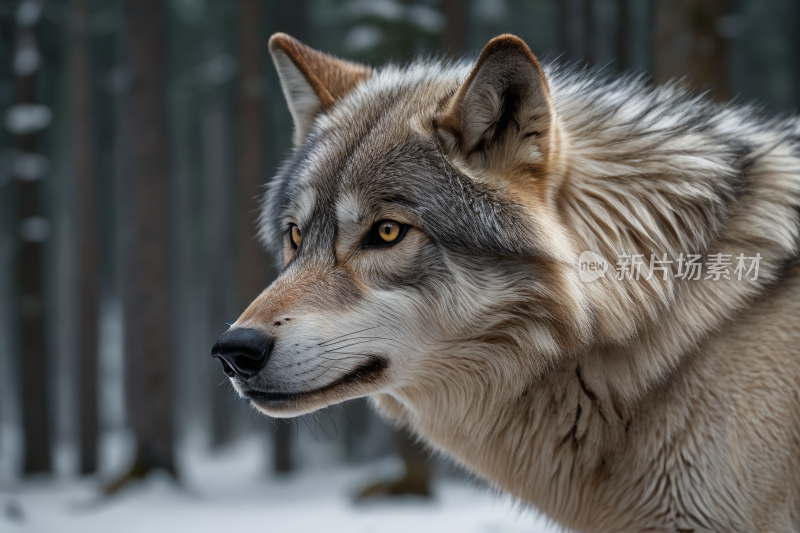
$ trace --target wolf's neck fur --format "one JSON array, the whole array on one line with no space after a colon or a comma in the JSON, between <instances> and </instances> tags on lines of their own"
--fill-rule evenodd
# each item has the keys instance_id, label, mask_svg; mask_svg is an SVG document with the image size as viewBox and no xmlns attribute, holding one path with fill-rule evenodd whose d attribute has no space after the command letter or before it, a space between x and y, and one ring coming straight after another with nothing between
<instances>
[{"instance_id":1,"label":"wolf's neck fur","mask_svg":"<svg viewBox=\"0 0 800 533\"><path fill-rule=\"evenodd\" d=\"M685 353L777 279L786 260L797 254L799 232L797 210L800 205L800 158L798 152L800 121L766 124L753 110L719 105L692 98L674 86L645 89L626 80L593 88L555 75L550 78L563 137L562 172L564 176L558 199L563 224L571 230L576 254L589 250L604 256L611 267L604 278L580 286L588 298L595 327L590 345L609 355L588 360L586 372L602 374L610 387L623 397L633 399L667 375ZM678 255L701 254L701 263L709 262L709 254L726 254L734 269L738 254L761 257L758 279L707 279L706 268L698 281L677 279ZM643 255L641 280L616 280L614 270L620 253ZM645 281L652 254L660 261L665 253L672 262L665 281L661 270Z\"/></svg>"},{"instance_id":2,"label":"wolf's neck fur","mask_svg":"<svg viewBox=\"0 0 800 533\"><path fill-rule=\"evenodd\" d=\"M514 350L511 346L476 346L474 363L462 371L482 374L480 379L465 376L464 383L480 382L480 387L466 391L453 390L453 380L435 384L435 375L393 395L378 395L376 402L391 417L409 425L431 442L500 486L538 506L565 524L596 524L599 531L605 517L586 513L616 513L627 506L631 519L657 496L636 491L648 490L647 481L634 479L616 494L597 494L598 478L606 464L608 451L662 442L650 435L634 441L627 435L650 394L693 369L699 355L688 356L696 346L780 278L785 263L797 254L800 195L799 123L765 123L750 110L709 104L688 98L675 88L642 89L646 94L631 99L629 82L595 87L551 72L548 76L558 114L560 165L552 169L563 177L554 207L568 231L575 264L581 251L593 251L605 257L612 267L605 277L586 285L577 280L577 265L568 265L559 272L574 278L561 285L582 291L585 307L579 314L592 317L590 337L543 374L526 362L527 355L493 357L491 351ZM701 254L705 264L708 254L729 254L734 265L738 254L761 257L758 279L703 279L692 281L676 279L677 264L673 263L666 282L659 271L649 280L615 280L613 271L619 253L642 254L648 267L651 253L675 261L679 254ZM648 420L649 431L657 431L659 420ZM614 476L624 476L625 464ZM492 366L495 359L507 365ZM639 473L650 467L637 465Z\"/></svg>"}]
</instances>

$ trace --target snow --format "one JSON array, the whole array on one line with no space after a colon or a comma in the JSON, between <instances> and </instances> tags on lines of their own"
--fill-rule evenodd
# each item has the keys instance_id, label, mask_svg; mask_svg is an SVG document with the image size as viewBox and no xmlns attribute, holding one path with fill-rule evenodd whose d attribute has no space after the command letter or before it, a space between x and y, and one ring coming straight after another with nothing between
<instances>
[{"instance_id":1,"label":"snow","mask_svg":"<svg viewBox=\"0 0 800 533\"><path fill-rule=\"evenodd\" d=\"M181 455L182 485L178 484L166 475L156 472L145 480L129 486L112 498L98 496L98 481L90 479L33 479L0 488L0 532L61 533L149 533L191 531L197 533L243 530L288 533L314 531L360 533L426 532L541 533L559 531L542 517L467 481L451 476L438 476L433 485L435 497L431 500L410 497L363 504L353 504L352 495L368 483L395 475L403 468L395 457L355 466L306 467L286 478L267 474L263 440L250 437L215 454L200 449L189 449Z\"/></svg>"}]
</instances>

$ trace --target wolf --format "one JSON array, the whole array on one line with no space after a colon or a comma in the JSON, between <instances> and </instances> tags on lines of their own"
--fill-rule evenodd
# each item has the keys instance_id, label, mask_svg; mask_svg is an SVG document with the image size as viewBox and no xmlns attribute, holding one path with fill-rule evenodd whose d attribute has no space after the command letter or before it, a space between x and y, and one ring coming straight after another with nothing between
<instances>
[{"instance_id":1,"label":"wolf","mask_svg":"<svg viewBox=\"0 0 800 533\"><path fill-rule=\"evenodd\" d=\"M259 235L279 259L280 276L254 300L212 349L237 392L270 417L292 417L365 395L385 417L519 501L539 510L566 529L591 532L798 532L800 525L800 121L796 116L770 118L753 106L718 103L671 83L657 86L638 76L611 77L601 71L539 62L522 39L504 34L490 41L475 61L420 60L374 68L315 51L285 34L274 34L269 45L294 124L293 149L264 193ZM690 263L706 269L686 276Z\"/></svg>"}]
</instances>

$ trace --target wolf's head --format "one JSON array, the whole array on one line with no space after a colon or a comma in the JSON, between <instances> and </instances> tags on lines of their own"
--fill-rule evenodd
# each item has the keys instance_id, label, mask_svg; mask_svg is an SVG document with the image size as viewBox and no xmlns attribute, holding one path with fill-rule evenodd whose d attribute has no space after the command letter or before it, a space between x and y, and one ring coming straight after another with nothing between
<instances>
[{"instance_id":1,"label":"wolf's head","mask_svg":"<svg viewBox=\"0 0 800 533\"><path fill-rule=\"evenodd\" d=\"M413 417L417 397L472 397L500 384L511 392L583 341L588 324L574 266L575 250L559 224L556 194L560 184L560 137L548 85L537 59L520 39L506 34L491 41L474 64L415 63L405 68L390 66L377 70L322 54L283 34L274 35L269 44L295 124L293 152L274 179L262 205L261 237L280 259L281 275L249 306L214 348L238 392L267 414L292 417L347 399L378 394L401 405Z\"/></svg>"}]
</instances>

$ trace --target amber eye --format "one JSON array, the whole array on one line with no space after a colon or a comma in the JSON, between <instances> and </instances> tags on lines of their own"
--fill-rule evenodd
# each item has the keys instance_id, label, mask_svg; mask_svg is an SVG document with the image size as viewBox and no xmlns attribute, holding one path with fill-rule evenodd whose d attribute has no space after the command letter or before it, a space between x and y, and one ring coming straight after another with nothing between
<instances>
[{"instance_id":1,"label":"amber eye","mask_svg":"<svg viewBox=\"0 0 800 533\"><path fill-rule=\"evenodd\" d=\"M394 221L384 221L379 224L378 229L378 233L381 239L386 243L391 243L395 241L400 235L401 225Z\"/></svg>"},{"instance_id":2,"label":"amber eye","mask_svg":"<svg viewBox=\"0 0 800 533\"><path fill-rule=\"evenodd\" d=\"M302 237L300 229L296 225L292 225L290 229L290 240L292 245L294 249L297 249L301 243Z\"/></svg>"},{"instance_id":3,"label":"amber eye","mask_svg":"<svg viewBox=\"0 0 800 533\"><path fill-rule=\"evenodd\" d=\"M402 240L410 226L398 222L393 220L381 220L373 226L363 245L365 248L393 246Z\"/></svg>"}]
</instances>

